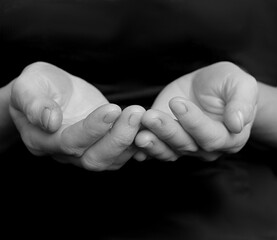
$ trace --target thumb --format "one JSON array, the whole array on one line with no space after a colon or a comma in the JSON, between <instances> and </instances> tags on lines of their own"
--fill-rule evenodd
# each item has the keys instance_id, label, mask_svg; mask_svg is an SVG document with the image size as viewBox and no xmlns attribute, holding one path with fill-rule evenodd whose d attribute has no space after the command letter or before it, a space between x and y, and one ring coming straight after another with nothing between
<instances>
[{"instance_id":1,"label":"thumb","mask_svg":"<svg viewBox=\"0 0 277 240\"><path fill-rule=\"evenodd\" d=\"M255 105L253 106L246 104L243 105L242 103L235 101L231 101L226 107L226 109L224 115L224 122L230 132L236 133L240 133L246 125L253 121L254 119L256 107Z\"/></svg>"},{"instance_id":2,"label":"thumb","mask_svg":"<svg viewBox=\"0 0 277 240\"><path fill-rule=\"evenodd\" d=\"M27 106L27 117L30 122L42 128L47 131L52 132L53 132L57 131L60 127L62 123L63 116L62 111L59 105L54 101L50 99L45 98L43 99L36 99L31 103Z\"/></svg>"},{"instance_id":3,"label":"thumb","mask_svg":"<svg viewBox=\"0 0 277 240\"><path fill-rule=\"evenodd\" d=\"M59 105L53 100L49 98L45 97L39 97L35 96L31 97L29 96L27 102L25 98L25 101L21 101L19 104L12 100L12 104L14 108L21 112L30 123L39 127L44 130L48 131L49 132L53 132L57 131L60 127L62 123L63 117L62 111Z\"/></svg>"},{"instance_id":4,"label":"thumb","mask_svg":"<svg viewBox=\"0 0 277 240\"><path fill-rule=\"evenodd\" d=\"M255 83L252 87L250 83L250 85L240 84L235 90L233 94L229 97L229 101L227 101L224 113L224 122L229 131L233 133L240 133L247 124L251 123L254 119L256 111L257 93L257 87Z\"/></svg>"}]
</instances>

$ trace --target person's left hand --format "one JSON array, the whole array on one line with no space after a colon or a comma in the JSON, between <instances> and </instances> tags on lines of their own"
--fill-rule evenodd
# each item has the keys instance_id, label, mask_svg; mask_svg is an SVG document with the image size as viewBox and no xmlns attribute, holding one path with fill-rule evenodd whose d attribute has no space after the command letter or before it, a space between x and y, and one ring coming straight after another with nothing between
<instances>
[{"instance_id":1,"label":"person's left hand","mask_svg":"<svg viewBox=\"0 0 277 240\"><path fill-rule=\"evenodd\" d=\"M232 63L226 62L220 62L198 70L182 77L169 84L159 95L156 99L151 109L146 112L142 119L142 123L146 129L139 132L136 138L136 144L142 151L135 155L136 160L144 160L147 155L158 159L172 161L183 155L191 155L203 158L207 160L215 160L223 153L234 153L239 151L245 144L249 138L251 127L255 117L257 96L257 84L254 78Z\"/></svg>"}]
</instances>

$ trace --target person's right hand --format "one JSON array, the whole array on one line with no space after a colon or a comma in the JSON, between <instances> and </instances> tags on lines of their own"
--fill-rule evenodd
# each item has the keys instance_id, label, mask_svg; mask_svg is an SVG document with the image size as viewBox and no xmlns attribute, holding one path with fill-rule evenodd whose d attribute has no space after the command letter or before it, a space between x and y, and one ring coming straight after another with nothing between
<instances>
[{"instance_id":1,"label":"person's right hand","mask_svg":"<svg viewBox=\"0 0 277 240\"><path fill-rule=\"evenodd\" d=\"M41 62L37 62L32 64L25 68L18 78L14 80L11 94L10 113L15 124L21 135L23 141L27 147L36 156L48 154L59 161L67 163L72 163L90 170L97 171L118 169L126 163L133 155L136 151L132 144L137 133L140 127L140 120L145 110L139 106L129 106L122 111L120 107L114 104L110 104L100 91L85 81L68 73L61 69L50 64Z\"/></svg>"}]
</instances>

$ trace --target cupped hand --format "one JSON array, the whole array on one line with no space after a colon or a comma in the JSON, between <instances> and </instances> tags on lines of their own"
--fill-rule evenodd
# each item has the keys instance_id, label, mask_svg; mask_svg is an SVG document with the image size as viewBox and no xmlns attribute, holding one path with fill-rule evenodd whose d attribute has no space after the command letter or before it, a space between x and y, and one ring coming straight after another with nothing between
<instances>
[{"instance_id":1,"label":"cupped hand","mask_svg":"<svg viewBox=\"0 0 277 240\"><path fill-rule=\"evenodd\" d=\"M255 118L258 93L257 83L254 78L237 66L229 62L219 62L186 75L174 81L167 86L163 90L156 99L151 109L146 112L141 120L146 129L140 132L136 138L136 143L147 155L164 160L175 160L179 157L185 155L191 155L203 158L207 160L215 160L223 153L234 153L239 151L245 144L248 140L253 122ZM145 159L144 154L137 154L135 157L139 160Z\"/></svg>"},{"instance_id":2,"label":"cupped hand","mask_svg":"<svg viewBox=\"0 0 277 240\"><path fill-rule=\"evenodd\" d=\"M111 170L120 168L136 151L132 144L140 127L140 120L145 110L139 106L130 106L122 111L120 107L114 104L110 104L100 91L85 81L68 73L57 67L47 63L38 62L27 66L13 84L11 96L10 111L13 120L19 132L24 143L31 152L36 155L42 155L49 154L58 160L67 163L72 163L90 170L98 171L105 170Z\"/></svg>"}]
</instances>

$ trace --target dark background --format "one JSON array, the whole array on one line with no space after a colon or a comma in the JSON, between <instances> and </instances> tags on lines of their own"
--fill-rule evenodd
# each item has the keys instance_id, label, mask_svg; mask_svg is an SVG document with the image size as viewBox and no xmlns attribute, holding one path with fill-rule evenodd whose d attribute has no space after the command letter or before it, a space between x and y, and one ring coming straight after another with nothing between
<instances>
[{"instance_id":1,"label":"dark background","mask_svg":"<svg viewBox=\"0 0 277 240\"><path fill-rule=\"evenodd\" d=\"M277 206L276 151L250 141L240 153L223 157L215 162L207 163L195 158L183 158L171 164L154 160L141 163L131 160L119 171L109 172L91 172L69 165L60 164L49 157L33 157L23 145L20 141L0 157L2 163L1 172L1 206L2 230L12 236L31 237L81 237L83 233L93 239L277 239ZM50 62L96 85L110 101L117 103L123 107L132 104L141 104L148 109L158 93L166 84L183 75L201 67L220 61L231 61L245 69L259 81L277 86L277 1L242 0L228 1L178 0L124 1L72 0L68 1L56 0L1 0L0 4L1 64L1 86L18 76L25 66L36 61Z\"/></svg>"}]
</instances>

